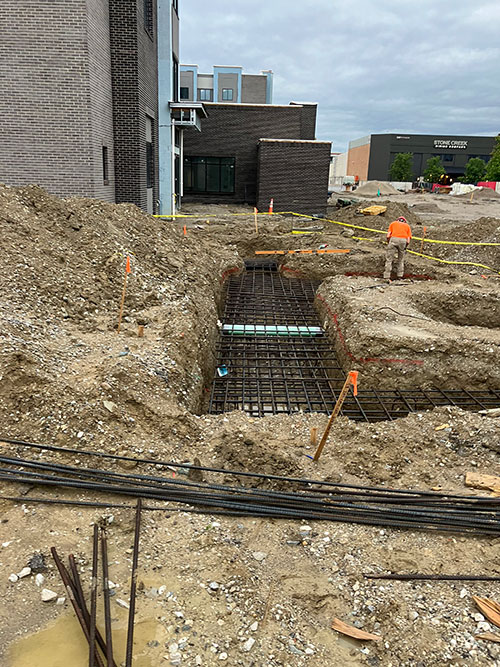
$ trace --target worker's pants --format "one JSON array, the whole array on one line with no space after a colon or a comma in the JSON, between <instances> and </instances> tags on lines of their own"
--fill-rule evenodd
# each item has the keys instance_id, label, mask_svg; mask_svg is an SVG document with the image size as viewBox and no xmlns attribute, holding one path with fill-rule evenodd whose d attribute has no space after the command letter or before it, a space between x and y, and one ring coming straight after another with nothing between
<instances>
[{"instance_id":1,"label":"worker's pants","mask_svg":"<svg viewBox=\"0 0 500 667\"><path fill-rule=\"evenodd\" d=\"M391 237L388 244L386 252L386 260L384 272L384 279L390 279L391 275L392 267L394 260L397 258L396 274L398 278L402 278L404 273L404 258L407 242L405 238Z\"/></svg>"}]
</instances>

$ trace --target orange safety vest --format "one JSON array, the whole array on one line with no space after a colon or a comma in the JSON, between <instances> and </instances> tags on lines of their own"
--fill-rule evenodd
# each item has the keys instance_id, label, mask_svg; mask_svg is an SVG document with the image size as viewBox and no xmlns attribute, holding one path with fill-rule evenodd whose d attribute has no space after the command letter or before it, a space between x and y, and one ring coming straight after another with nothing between
<instances>
[{"instance_id":1,"label":"orange safety vest","mask_svg":"<svg viewBox=\"0 0 500 667\"><path fill-rule=\"evenodd\" d=\"M406 223L401 222L396 220L391 223L388 230L387 236L389 238L393 237L398 238L404 238L409 242L412 237L411 230L410 226Z\"/></svg>"}]
</instances>

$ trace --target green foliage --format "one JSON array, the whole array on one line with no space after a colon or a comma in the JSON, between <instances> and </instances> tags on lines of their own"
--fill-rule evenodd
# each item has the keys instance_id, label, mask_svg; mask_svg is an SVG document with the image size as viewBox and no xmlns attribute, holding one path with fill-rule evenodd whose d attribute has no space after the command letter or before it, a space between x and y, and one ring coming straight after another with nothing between
<instances>
[{"instance_id":1,"label":"green foliage","mask_svg":"<svg viewBox=\"0 0 500 667\"><path fill-rule=\"evenodd\" d=\"M446 172L441 160L437 155L428 159L426 164L426 168L423 174L424 178L427 182L434 183L438 183L442 176L446 174Z\"/></svg>"},{"instance_id":2,"label":"green foliage","mask_svg":"<svg viewBox=\"0 0 500 667\"><path fill-rule=\"evenodd\" d=\"M490 181L500 181L500 135L495 138L495 145L491 154L491 157L486 167L486 173L485 180Z\"/></svg>"},{"instance_id":3,"label":"green foliage","mask_svg":"<svg viewBox=\"0 0 500 667\"><path fill-rule=\"evenodd\" d=\"M464 176L459 179L462 183L466 184L470 184L477 185L478 181L483 181L485 177L486 169L486 163L480 158L470 158L466 165L465 170Z\"/></svg>"},{"instance_id":4,"label":"green foliage","mask_svg":"<svg viewBox=\"0 0 500 667\"><path fill-rule=\"evenodd\" d=\"M413 161L413 153L398 153L395 157L389 171L389 176L392 181L405 182L409 182L413 181L413 171L412 167Z\"/></svg>"}]
</instances>

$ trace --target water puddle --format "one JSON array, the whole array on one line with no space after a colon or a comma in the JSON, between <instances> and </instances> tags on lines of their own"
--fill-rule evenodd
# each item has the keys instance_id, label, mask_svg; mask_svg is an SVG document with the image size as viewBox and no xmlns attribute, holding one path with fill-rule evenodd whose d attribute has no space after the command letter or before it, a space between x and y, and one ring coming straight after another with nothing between
<instances>
[{"instance_id":1,"label":"water puddle","mask_svg":"<svg viewBox=\"0 0 500 667\"><path fill-rule=\"evenodd\" d=\"M64 614L46 628L19 640L12 645L8 655L8 667L88 667L88 645L78 622L73 614ZM159 664L165 651L166 630L163 625L152 619L137 619L134 632L134 667L154 667ZM119 664L125 659L125 647L127 627L127 611L122 609L113 611L113 616L116 620L113 624L113 645L115 661ZM104 636L104 628L100 627L101 632Z\"/></svg>"}]
</instances>

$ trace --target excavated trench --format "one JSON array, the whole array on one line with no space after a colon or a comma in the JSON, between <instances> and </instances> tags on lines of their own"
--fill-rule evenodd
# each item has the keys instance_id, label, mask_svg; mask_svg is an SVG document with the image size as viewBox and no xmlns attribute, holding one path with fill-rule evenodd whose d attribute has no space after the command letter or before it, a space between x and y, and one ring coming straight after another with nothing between
<instances>
[{"instance_id":1,"label":"excavated trench","mask_svg":"<svg viewBox=\"0 0 500 667\"><path fill-rule=\"evenodd\" d=\"M222 325L216 349L217 362L207 411L212 414L220 414L234 410L241 410L254 417L302 412L331 413L345 380L346 373L319 321L314 305L315 292L319 285L318 281L283 277L275 262L250 260L245 262L245 272L228 278L221 318ZM500 406L500 391L422 389L416 388L400 390L359 390L357 397L350 394L343 405L342 414L356 421L371 422L396 419L414 412L450 405L476 411Z\"/></svg>"}]
</instances>

